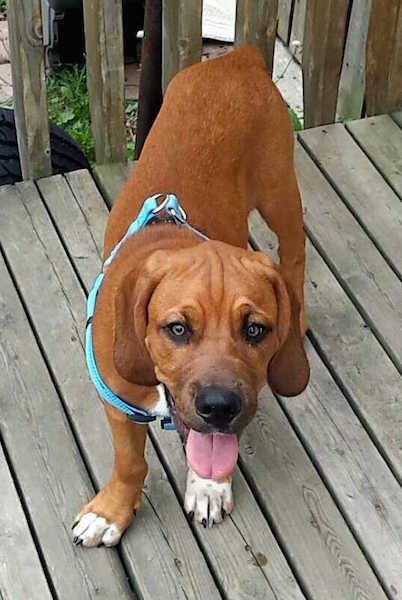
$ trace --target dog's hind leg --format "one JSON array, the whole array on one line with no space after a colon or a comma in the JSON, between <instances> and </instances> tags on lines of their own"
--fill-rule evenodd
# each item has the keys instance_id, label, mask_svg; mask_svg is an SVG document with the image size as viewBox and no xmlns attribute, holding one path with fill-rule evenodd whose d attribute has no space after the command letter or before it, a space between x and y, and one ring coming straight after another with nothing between
<instances>
[{"instance_id":1,"label":"dog's hind leg","mask_svg":"<svg viewBox=\"0 0 402 600\"><path fill-rule=\"evenodd\" d=\"M281 271L288 285L290 285L300 306L300 319L301 331L303 336L307 329L307 322L305 312L304 299L305 251L305 235L303 227L303 219L302 204L294 167L294 143L293 132L287 110L278 92L274 92L270 104L270 112L275 115L275 123L271 123L269 116L264 118L256 146L252 155L252 186L254 194L255 205L270 228L278 236L278 249Z\"/></svg>"}]
</instances>

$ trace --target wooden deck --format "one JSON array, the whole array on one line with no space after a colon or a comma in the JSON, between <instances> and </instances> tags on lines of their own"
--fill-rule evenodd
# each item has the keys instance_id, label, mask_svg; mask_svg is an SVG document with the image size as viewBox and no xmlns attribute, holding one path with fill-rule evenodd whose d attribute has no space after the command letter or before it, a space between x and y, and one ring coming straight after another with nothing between
<instances>
[{"instance_id":1,"label":"wooden deck","mask_svg":"<svg viewBox=\"0 0 402 600\"><path fill-rule=\"evenodd\" d=\"M222 525L209 530L187 523L182 507L186 465L177 434L152 427L148 448L150 471L144 492L144 501L133 525L117 549L86 550L72 545L70 528L77 509L106 481L112 462L111 440L101 405L86 372L83 347L86 293L99 267L103 232L108 209L90 175L86 171L0 188L0 490L0 598L4 600L89 599L190 600L194 599L313 600L396 600L402 597L402 144L402 118L395 115L303 131L296 149L297 171L304 201L308 244L307 303L311 330L306 343L312 367L311 383L305 393L294 399L275 398L267 389L262 395L258 415L242 437L241 458L234 479L236 510ZM257 213L251 216L252 245L270 251L273 241Z\"/></svg>"}]
</instances>

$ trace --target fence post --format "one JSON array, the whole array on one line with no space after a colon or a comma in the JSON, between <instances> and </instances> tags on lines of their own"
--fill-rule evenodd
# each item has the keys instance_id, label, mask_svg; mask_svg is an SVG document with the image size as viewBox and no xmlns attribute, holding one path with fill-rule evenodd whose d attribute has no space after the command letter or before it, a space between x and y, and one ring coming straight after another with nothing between
<instances>
[{"instance_id":1,"label":"fence post","mask_svg":"<svg viewBox=\"0 0 402 600\"><path fill-rule=\"evenodd\" d=\"M165 91L169 82L178 71L188 66L201 60L202 50L202 0L163 0L162 19L162 71L163 91Z\"/></svg>"},{"instance_id":2,"label":"fence post","mask_svg":"<svg viewBox=\"0 0 402 600\"><path fill-rule=\"evenodd\" d=\"M338 94L337 115L340 120L361 118L365 92L365 69L366 63L365 59L368 28L371 8L371 0L353 0L344 54Z\"/></svg>"},{"instance_id":3,"label":"fence post","mask_svg":"<svg viewBox=\"0 0 402 600\"><path fill-rule=\"evenodd\" d=\"M236 17L236 27L235 40L237 46L247 43L251 43L260 49L266 61L267 67L272 74L275 41L277 25L278 4L278 0L237 0Z\"/></svg>"},{"instance_id":4,"label":"fence post","mask_svg":"<svg viewBox=\"0 0 402 600\"><path fill-rule=\"evenodd\" d=\"M23 179L34 179L50 175L52 171L50 153L49 129L45 73L44 54L40 0L8 0L8 20L10 53L16 126L20 160Z\"/></svg>"},{"instance_id":5,"label":"fence post","mask_svg":"<svg viewBox=\"0 0 402 600\"><path fill-rule=\"evenodd\" d=\"M84 12L87 62L87 76L92 127L95 144L96 163L101 164L126 161L126 143L124 101L124 66L122 20L122 0L84 0Z\"/></svg>"},{"instance_id":6,"label":"fence post","mask_svg":"<svg viewBox=\"0 0 402 600\"><path fill-rule=\"evenodd\" d=\"M367 44L366 91L366 103L367 115L371 115L398 110L402 107L402 0L388 0L384 2L380 0L372 0L372 7Z\"/></svg>"},{"instance_id":7,"label":"fence post","mask_svg":"<svg viewBox=\"0 0 402 600\"><path fill-rule=\"evenodd\" d=\"M349 4L349 0L328 0L324 2L320 0L308 0L306 13L302 61L304 98L304 124L306 128L334 122L335 118L339 80L341 71L344 42L346 33Z\"/></svg>"}]
</instances>

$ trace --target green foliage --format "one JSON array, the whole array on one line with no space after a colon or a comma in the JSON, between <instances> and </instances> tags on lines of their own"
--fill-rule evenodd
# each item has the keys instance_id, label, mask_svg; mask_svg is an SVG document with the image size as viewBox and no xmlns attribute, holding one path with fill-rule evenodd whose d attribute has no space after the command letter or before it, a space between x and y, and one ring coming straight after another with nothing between
<instances>
[{"instance_id":1,"label":"green foliage","mask_svg":"<svg viewBox=\"0 0 402 600\"><path fill-rule=\"evenodd\" d=\"M291 118L292 123L294 131L299 131L303 130L303 125L301 121L295 112L292 108L288 108L290 118Z\"/></svg>"},{"instance_id":2,"label":"green foliage","mask_svg":"<svg viewBox=\"0 0 402 600\"><path fill-rule=\"evenodd\" d=\"M6 15L7 11L7 0L0 0L0 17L4 17Z\"/></svg>"},{"instance_id":3,"label":"green foliage","mask_svg":"<svg viewBox=\"0 0 402 600\"><path fill-rule=\"evenodd\" d=\"M91 163L95 160L94 144L90 124L90 113L86 77L86 71L84 66L75 66L64 68L48 78L48 104L50 120L67 130L77 142ZM131 100L126 103L127 154L129 159L134 159L135 133L137 111L137 101Z\"/></svg>"},{"instance_id":4,"label":"green foliage","mask_svg":"<svg viewBox=\"0 0 402 600\"><path fill-rule=\"evenodd\" d=\"M90 116L88 95L87 91L85 67L77 66L65 68L48 78L48 98L49 120L55 123L66 129L77 142L89 160L94 162L94 143L90 128Z\"/></svg>"}]
</instances>

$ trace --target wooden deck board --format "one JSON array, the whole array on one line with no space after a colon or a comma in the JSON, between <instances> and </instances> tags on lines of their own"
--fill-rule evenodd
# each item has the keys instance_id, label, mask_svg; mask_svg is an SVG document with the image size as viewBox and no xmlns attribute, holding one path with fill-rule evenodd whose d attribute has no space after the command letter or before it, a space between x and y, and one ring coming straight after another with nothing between
<instances>
[{"instance_id":1,"label":"wooden deck board","mask_svg":"<svg viewBox=\"0 0 402 600\"><path fill-rule=\"evenodd\" d=\"M401 152L402 138L402 131L394 121L388 115L381 115L347 123L346 126L353 136L376 167L396 193L402 198L402 156Z\"/></svg>"},{"instance_id":2,"label":"wooden deck board","mask_svg":"<svg viewBox=\"0 0 402 600\"><path fill-rule=\"evenodd\" d=\"M304 131L300 135L303 144L312 155L315 162L335 188L341 197L386 257L395 272L402 278L401 232L402 228L402 204L399 198L388 185L372 163L359 147L342 124L336 124Z\"/></svg>"},{"instance_id":3,"label":"wooden deck board","mask_svg":"<svg viewBox=\"0 0 402 600\"><path fill-rule=\"evenodd\" d=\"M197 536L203 551L207 553L216 576L228 598L239 598L253 590L254 598L282 598L287 600L298 599L303 597L277 545L275 540L243 478L238 473L236 511L233 520L228 519L226 528L217 528L212 531L197 530ZM51 178L38 182L47 206L59 230L63 232L64 244L75 264L78 272L88 290L100 265L97 247L99 236L82 212L80 207L87 193L91 194L91 212L95 211L106 225L107 212L100 194L91 188L91 180L87 172L75 173L76 183L74 190L76 202L70 201L67 211L61 191L63 178ZM160 424L153 426L154 437L178 489L182 498L185 479L185 462L180 442L176 435L160 431ZM255 557L260 555L269 556L267 563L259 566ZM225 560L225 549L229 544L233 550L229 559ZM85 255L85 260L73 258ZM93 272L87 277L88 270Z\"/></svg>"},{"instance_id":4,"label":"wooden deck board","mask_svg":"<svg viewBox=\"0 0 402 600\"><path fill-rule=\"evenodd\" d=\"M2 510L0 514L0 598L4 599L23 598L30 598L34 600L51 600L52 597L32 538L29 529L20 500L14 485L5 456L0 446L0 473ZM21 578L21 573L26 573L25 577Z\"/></svg>"},{"instance_id":5,"label":"wooden deck board","mask_svg":"<svg viewBox=\"0 0 402 600\"><path fill-rule=\"evenodd\" d=\"M296 154L299 181L306 209L308 267L306 287L311 342L306 342L312 368L311 382L305 393L294 399L276 399L264 389L257 416L242 437L240 466L234 474L236 509L223 525L208 531L187 522L181 506L185 477L185 458L177 435L152 426L147 455L150 468L141 509L118 551L89 551L71 546L69 526L76 510L106 481L112 461L111 439L100 402L87 376L83 352L84 297L100 264L107 209L91 176L85 170L50 178L31 183L0 189L0 246L7 264L0 258L0 436L7 453L7 462L0 449L0 486L6 490L8 511L0 519L0 540L9 529L0 552L0 597L44 597L177 599L202 598L300 600L386 600L401 594L402 568L396 557L402 555L402 454L401 363L401 294L399 174L402 151L397 123L386 116L353 123L320 128L300 134L309 154L298 144ZM258 215L250 218L254 244L274 254L275 242ZM118 169L103 187L118 190L126 170ZM29 575L17 578L23 567L29 553ZM13 482L15 477L24 500L22 508Z\"/></svg>"},{"instance_id":6,"label":"wooden deck board","mask_svg":"<svg viewBox=\"0 0 402 600\"><path fill-rule=\"evenodd\" d=\"M40 547L58 597L74 597L86 599L119 597L124 598L130 597L123 570L115 552L109 553L104 550L94 556L76 549L71 542L71 519L75 512L77 503L83 503L91 493L92 487L67 422L57 393L52 383L11 280L7 273L5 263L0 260L0 302L3 319L1 338L1 374L7 373L7 377L2 379L1 434L27 505ZM4 212L7 208L7 219L12 219L6 202L2 202L7 194L8 206L12 203L18 210L22 210L16 190L1 188L0 222L5 224ZM24 260L25 254L19 254L19 261Z\"/></svg>"},{"instance_id":7,"label":"wooden deck board","mask_svg":"<svg viewBox=\"0 0 402 600\"><path fill-rule=\"evenodd\" d=\"M355 220L329 183L299 143L296 147L296 169L304 203L306 226L310 237L319 251L326 259L344 287L367 317L367 321L397 366L402 372L402 337L400 333L400 325L402 317L401 282Z\"/></svg>"},{"instance_id":8,"label":"wooden deck board","mask_svg":"<svg viewBox=\"0 0 402 600\"><path fill-rule=\"evenodd\" d=\"M53 374L64 400L87 463L97 487L107 481L113 457L109 429L106 425L103 408L87 375L82 344L85 314L85 297L38 194L32 183L18 185L15 199L0 193L0 235L6 254L24 298L30 309L30 315L47 356L51 362ZM214 583L203 558L182 514L178 523L180 508L170 487L166 486L165 508L171 512L164 517L180 526L175 532L181 543L169 545L166 533L161 525L165 522L156 514L145 497L143 510L147 510L147 527L140 530L141 545L133 531L124 538L122 546L123 554L134 584L140 587L143 598L151 600L158 597L184 599L192 594L198 598L201 590L205 589L212 598L219 597ZM64 516L72 521L81 504L89 500L92 494L88 489L87 494L71 498L74 502ZM148 567L150 556L158 565L158 578ZM150 467L157 471L161 469L156 460L150 460ZM90 564L89 554L81 549L82 554ZM18 240L13 234L19 222ZM190 574L186 568L190 560L192 568ZM29 254L30 260L19 260ZM37 277L29 277L33 269ZM181 570L177 568L178 563L182 565ZM43 280L47 284L43 290ZM154 494L159 494L156 487Z\"/></svg>"}]
</instances>

